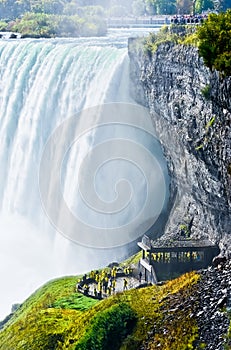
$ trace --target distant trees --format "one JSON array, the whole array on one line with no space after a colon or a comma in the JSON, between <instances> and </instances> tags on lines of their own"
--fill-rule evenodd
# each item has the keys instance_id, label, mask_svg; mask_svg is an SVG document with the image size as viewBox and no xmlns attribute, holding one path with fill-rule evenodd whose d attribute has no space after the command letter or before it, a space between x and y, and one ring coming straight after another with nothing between
<instances>
[{"instance_id":1,"label":"distant trees","mask_svg":"<svg viewBox=\"0 0 231 350\"><path fill-rule=\"evenodd\" d=\"M0 17L1 19L12 20L17 18L28 12L38 13L57 14L62 14L65 2L66 1L58 0L17 0L19 1L11 0L0 0Z\"/></svg>"},{"instance_id":2,"label":"distant trees","mask_svg":"<svg viewBox=\"0 0 231 350\"><path fill-rule=\"evenodd\" d=\"M198 13L204 11L208 9L217 9L220 11L225 11L231 7L231 0L168 0L170 1L164 0L91 0L93 1L85 0L80 1L86 5L99 5L103 6L106 10L114 6L122 6L127 9L128 13L132 13L134 8L136 12L139 5L140 9L145 7L145 13L149 15L156 14L164 14L166 11L168 14L172 13L173 9L179 9L180 12L183 13L183 8L187 9L185 13L189 13L188 11L193 8L193 6L197 4ZM81 4L77 6L82 6Z\"/></svg>"},{"instance_id":3,"label":"distant trees","mask_svg":"<svg viewBox=\"0 0 231 350\"><path fill-rule=\"evenodd\" d=\"M108 15L112 17L120 17L129 15L129 11L128 10L125 6L119 5L114 5L116 6L112 6L108 11Z\"/></svg>"},{"instance_id":4,"label":"distant trees","mask_svg":"<svg viewBox=\"0 0 231 350\"><path fill-rule=\"evenodd\" d=\"M186 14L193 13L193 7L194 5L192 0L177 0L176 3L177 9L177 13L180 14Z\"/></svg>"},{"instance_id":5,"label":"distant trees","mask_svg":"<svg viewBox=\"0 0 231 350\"><path fill-rule=\"evenodd\" d=\"M102 6L79 6L81 5L95 3L95 1L63 0L0 0L0 27L1 31L8 30L20 32L24 36L41 37L64 36L74 36L105 35L107 30L105 16L105 12Z\"/></svg>"},{"instance_id":6,"label":"distant trees","mask_svg":"<svg viewBox=\"0 0 231 350\"><path fill-rule=\"evenodd\" d=\"M2 21L0 21L0 31L6 31L7 30L8 24L6 22Z\"/></svg>"},{"instance_id":7,"label":"distant trees","mask_svg":"<svg viewBox=\"0 0 231 350\"><path fill-rule=\"evenodd\" d=\"M193 13L200 13L205 10L210 9L221 10L225 10L231 6L230 0L125 0L33 0L0 0L0 30L12 30L12 27L20 31L27 32L33 32L36 37L40 33L47 35L54 35L55 29L58 30L58 25L65 29L65 33L70 31L65 27L72 26L72 33L93 33L93 35L101 35L106 32L106 17L138 16L167 15ZM43 30L39 27L42 17L47 24L43 26ZM65 16L62 20L57 17L48 17L45 15L60 16ZM26 20L31 22L26 24ZM34 28L38 28L37 33ZM36 14L38 16L31 16Z\"/></svg>"},{"instance_id":8,"label":"distant trees","mask_svg":"<svg viewBox=\"0 0 231 350\"><path fill-rule=\"evenodd\" d=\"M210 9L215 9L219 11L224 11L231 7L231 0L125 0L48 0L0 0L0 19L12 20L17 18L28 12L61 15L74 15L79 14L80 9L86 7L101 7L105 16L121 16L132 15L137 16L141 15L170 14L181 14L192 13L194 8L196 13L200 13L203 11ZM100 16L103 16L102 11Z\"/></svg>"},{"instance_id":9,"label":"distant trees","mask_svg":"<svg viewBox=\"0 0 231 350\"><path fill-rule=\"evenodd\" d=\"M198 29L197 34L199 38L199 53L203 58L205 63L211 70L215 69L221 72L222 75L227 76L231 76L231 42L230 38L231 28L231 10L229 10L225 13L215 14L210 14L207 21L200 27Z\"/></svg>"},{"instance_id":10,"label":"distant trees","mask_svg":"<svg viewBox=\"0 0 231 350\"><path fill-rule=\"evenodd\" d=\"M66 37L87 36L106 35L106 24L101 21L96 17L92 17L87 19L76 15L72 16L44 14L38 13L26 13L21 20L17 20L11 28L12 31L20 32L24 37L48 37L61 36Z\"/></svg>"},{"instance_id":11,"label":"distant trees","mask_svg":"<svg viewBox=\"0 0 231 350\"><path fill-rule=\"evenodd\" d=\"M145 14L146 14L146 5L144 1L140 0L134 0L132 6L133 14L136 16L141 16Z\"/></svg>"},{"instance_id":12,"label":"distant trees","mask_svg":"<svg viewBox=\"0 0 231 350\"><path fill-rule=\"evenodd\" d=\"M176 0L146 0L147 4L152 8L154 14L174 14L177 12L176 9Z\"/></svg>"},{"instance_id":13,"label":"distant trees","mask_svg":"<svg viewBox=\"0 0 231 350\"><path fill-rule=\"evenodd\" d=\"M214 1L212 0L196 0L195 3L195 12L197 13L201 13L203 11L209 10L213 10L214 8Z\"/></svg>"}]
</instances>

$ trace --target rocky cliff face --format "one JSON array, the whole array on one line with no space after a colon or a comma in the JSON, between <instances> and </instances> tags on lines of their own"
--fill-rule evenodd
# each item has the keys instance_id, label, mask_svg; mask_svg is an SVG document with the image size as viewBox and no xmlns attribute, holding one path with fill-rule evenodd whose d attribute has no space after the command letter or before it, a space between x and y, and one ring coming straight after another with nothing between
<instances>
[{"instance_id":1,"label":"rocky cliff face","mask_svg":"<svg viewBox=\"0 0 231 350\"><path fill-rule=\"evenodd\" d=\"M196 238L205 237L218 242L222 251L227 255L231 253L231 234L230 230L231 218L231 83L231 77L224 79L220 78L217 72L212 73L204 66L203 61L198 55L197 49L191 46L175 45L171 43L161 44L153 55L144 54L142 49L137 49L134 39L129 41L130 68L133 94L137 102L144 104L150 109L151 116L166 157L171 178L170 216L165 231L167 235L176 233L184 230L191 230L191 235Z\"/></svg>"}]
</instances>

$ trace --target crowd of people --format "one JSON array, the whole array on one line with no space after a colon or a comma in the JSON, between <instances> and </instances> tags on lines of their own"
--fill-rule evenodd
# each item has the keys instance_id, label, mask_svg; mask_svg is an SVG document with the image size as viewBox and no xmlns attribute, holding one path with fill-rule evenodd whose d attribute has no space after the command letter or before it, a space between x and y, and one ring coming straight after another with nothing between
<instances>
[{"instance_id":1,"label":"crowd of people","mask_svg":"<svg viewBox=\"0 0 231 350\"><path fill-rule=\"evenodd\" d=\"M207 15L205 14L200 14L198 15L174 15L171 19L171 24L197 24L202 23L207 19Z\"/></svg>"},{"instance_id":2,"label":"crowd of people","mask_svg":"<svg viewBox=\"0 0 231 350\"><path fill-rule=\"evenodd\" d=\"M154 262L165 263L169 263L173 262L177 260L179 262L201 261L203 258L203 252L193 252L187 251L183 252L182 251L178 252L162 252L152 253L152 255L151 257Z\"/></svg>"},{"instance_id":3,"label":"crowd of people","mask_svg":"<svg viewBox=\"0 0 231 350\"><path fill-rule=\"evenodd\" d=\"M123 276L123 290L128 289L128 280L126 276L128 277L132 275L132 271L131 267L125 267L122 271L122 269L115 266L110 269L105 269L101 271L91 271L89 275L84 275L81 279L77 281L76 290L82 292L86 295L90 295L100 299L104 296L110 296L116 292L117 284L117 278ZM90 291L90 286L92 288Z\"/></svg>"}]
</instances>

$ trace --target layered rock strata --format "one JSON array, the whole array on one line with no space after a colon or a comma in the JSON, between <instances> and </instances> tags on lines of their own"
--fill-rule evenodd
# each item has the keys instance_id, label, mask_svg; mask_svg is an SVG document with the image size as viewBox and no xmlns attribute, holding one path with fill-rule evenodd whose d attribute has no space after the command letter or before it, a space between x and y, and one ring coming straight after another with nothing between
<instances>
[{"instance_id":1,"label":"layered rock strata","mask_svg":"<svg viewBox=\"0 0 231 350\"><path fill-rule=\"evenodd\" d=\"M177 45L170 43L161 44L153 54L144 53L142 48L137 48L135 40L131 39L129 43L130 69L132 93L136 101L148 107L159 139L162 145L168 165L171 181L169 209L170 213L165 229L165 236L180 233L182 227L195 238L205 237L219 243L221 251L226 255L230 255L231 251L230 225L231 219L231 99L231 77L224 78L220 76L218 72L210 72L199 56L197 48L191 46Z\"/></svg>"}]
</instances>

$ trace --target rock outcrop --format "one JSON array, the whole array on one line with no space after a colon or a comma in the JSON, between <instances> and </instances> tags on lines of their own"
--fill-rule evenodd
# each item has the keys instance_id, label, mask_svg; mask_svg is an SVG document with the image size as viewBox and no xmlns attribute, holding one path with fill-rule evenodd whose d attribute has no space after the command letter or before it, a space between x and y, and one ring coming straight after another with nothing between
<instances>
[{"instance_id":1,"label":"rock outcrop","mask_svg":"<svg viewBox=\"0 0 231 350\"><path fill-rule=\"evenodd\" d=\"M154 334L165 334L166 337L172 337L169 333L169 325L175 323L176 327L181 326L182 333L186 331L186 326L182 321L182 313L189 316L188 323L192 319L196 321L197 328L196 332L198 336L195 337L194 345L193 349L218 350L230 349L230 338L227 337L230 321L226 310L230 311L231 301L230 289L231 281L230 271L231 265L230 260L225 263L220 264L216 267L210 267L206 270L199 270L200 278L198 283L190 287L187 294L182 290L178 293L169 295L166 299L164 307L162 307L163 319L160 325L153 322L152 330L145 341L140 348L140 350L161 349L161 343L158 343L158 337L153 339Z\"/></svg>"},{"instance_id":2,"label":"rock outcrop","mask_svg":"<svg viewBox=\"0 0 231 350\"><path fill-rule=\"evenodd\" d=\"M165 235L176 234L183 227L190 227L191 235L196 238L206 237L219 244L221 251L226 255L231 255L231 234L230 230L231 198L231 77L225 78L220 77L218 72L210 72L199 56L197 48L191 46L177 45L170 43L162 43L153 54L145 54L143 49L135 45L135 40L131 39L129 43L130 69L132 84L132 92L136 101L148 107L166 158L171 178L170 199L170 213L168 222L165 229Z\"/></svg>"}]
</instances>

